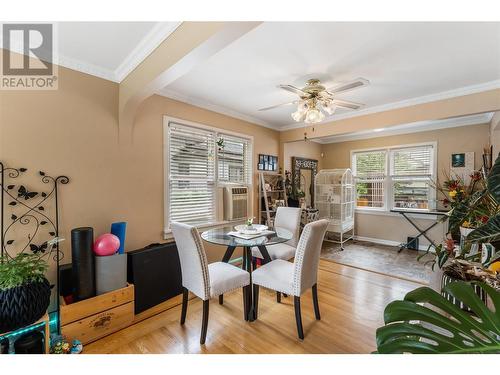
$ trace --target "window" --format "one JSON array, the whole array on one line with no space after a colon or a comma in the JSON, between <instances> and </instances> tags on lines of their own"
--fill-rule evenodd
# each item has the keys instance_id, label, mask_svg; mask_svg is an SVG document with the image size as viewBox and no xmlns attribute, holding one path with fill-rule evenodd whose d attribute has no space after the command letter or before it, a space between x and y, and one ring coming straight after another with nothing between
<instances>
[{"instance_id":1,"label":"window","mask_svg":"<svg viewBox=\"0 0 500 375\"><path fill-rule=\"evenodd\" d=\"M374 151L354 153L353 170L354 175L356 178L357 205L359 207L384 208L385 202L384 195L384 183L386 175L386 151Z\"/></svg>"},{"instance_id":2,"label":"window","mask_svg":"<svg viewBox=\"0 0 500 375\"><path fill-rule=\"evenodd\" d=\"M399 209L403 208L414 209L429 209L430 198L430 183L433 173L433 146L429 145L423 146L409 147L390 150L391 174L392 180L393 202L393 207Z\"/></svg>"},{"instance_id":3,"label":"window","mask_svg":"<svg viewBox=\"0 0 500 375\"><path fill-rule=\"evenodd\" d=\"M390 208L401 209L420 209L425 210L431 208L432 204L433 192L430 185L430 181L434 176L435 145L431 144L394 147L378 150L356 151L352 153L352 169L356 179L357 207L364 209L386 210Z\"/></svg>"},{"instance_id":4,"label":"window","mask_svg":"<svg viewBox=\"0 0 500 375\"><path fill-rule=\"evenodd\" d=\"M218 132L206 127L169 121L166 142L167 148L165 153L167 170L166 179L166 217L167 229L169 229L171 220L197 226L213 224L218 221L217 212L217 188L219 184L232 183L243 185L250 185L252 178L252 148L250 139Z\"/></svg>"},{"instance_id":5,"label":"window","mask_svg":"<svg viewBox=\"0 0 500 375\"><path fill-rule=\"evenodd\" d=\"M218 147L217 159L218 161L218 178L219 182L225 182L243 184L249 184L251 180L252 152L251 147L251 143L248 139L240 138L223 134L219 134L218 143L223 145Z\"/></svg>"}]
</instances>

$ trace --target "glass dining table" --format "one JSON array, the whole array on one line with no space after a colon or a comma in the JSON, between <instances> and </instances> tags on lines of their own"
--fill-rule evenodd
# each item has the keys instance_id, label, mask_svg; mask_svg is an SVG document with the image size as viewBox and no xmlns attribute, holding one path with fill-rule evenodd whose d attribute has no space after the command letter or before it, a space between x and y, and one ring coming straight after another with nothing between
<instances>
[{"instance_id":1,"label":"glass dining table","mask_svg":"<svg viewBox=\"0 0 500 375\"><path fill-rule=\"evenodd\" d=\"M227 248L221 262L229 262L237 247L241 247L243 251L242 254L242 268L249 272L251 281L252 265L252 248L257 247L262 255L263 265L271 261L271 259L266 247L289 241L293 236L292 232L286 229L277 227L271 228L267 234L257 237L249 239L238 238L228 233L234 232L234 228L229 226L204 231L201 235L202 239L210 243L220 245L228 247ZM250 300L250 308L248 312L248 318L251 322L256 318L253 310L253 304ZM222 301L222 296L219 300Z\"/></svg>"}]
</instances>

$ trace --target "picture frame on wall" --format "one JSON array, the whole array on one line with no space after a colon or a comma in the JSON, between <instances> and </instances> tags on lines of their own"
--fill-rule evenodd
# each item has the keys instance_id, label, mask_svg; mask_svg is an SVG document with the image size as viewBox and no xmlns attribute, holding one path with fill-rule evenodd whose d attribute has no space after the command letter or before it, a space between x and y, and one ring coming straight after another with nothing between
<instances>
[{"instance_id":1,"label":"picture frame on wall","mask_svg":"<svg viewBox=\"0 0 500 375\"><path fill-rule=\"evenodd\" d=\"M278 157L276 156L271 155L259 154L257 169L260 171L277 171L278 169Z\"/></svg>"},{"instance_id":2,"label":"picture frame on wall","mask_svg":"<svg viewBox=\"0 0 500 375\"><path fill-rule=\"evenodd\" d=\"M455 153L451 155L451 167L454 168L464 168L465 166L465 153Z\"/></svg>"},{"instance_id":3,"label":"picture frame on wall","mask_svg":"<svg viewBox=\"0 0 500 375\"><path fill-rule=\"evenodd\" d=\"M470 184L470 175L474 170L475 160L474 156L474 152L456 152L451 154L450 161L450 173L461 178L466 184Z\"/></svg>"}]
</instances>

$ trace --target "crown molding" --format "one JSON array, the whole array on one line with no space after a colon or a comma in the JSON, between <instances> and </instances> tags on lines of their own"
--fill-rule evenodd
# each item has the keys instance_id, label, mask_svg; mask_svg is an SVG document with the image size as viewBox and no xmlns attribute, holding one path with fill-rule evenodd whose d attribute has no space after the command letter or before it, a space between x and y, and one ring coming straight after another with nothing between
<instances>
[{"instance_id":1,"label":"crown molding","mask_svg":"<svg viewBox=\"0 0 500 375\"><path fill-rule=\"evenodd\" d=\"M212 111L221 114L242 120L247 122L265 127L277 131L277 127L263 121L259 119L222 106L211 103L205 100L184 95L172 91L167 89L168 88L163 88L156 93L161 96L162 96L179 101L198 107Z\"/></svg>"},{"instance_id":2,"label":"crown molding","mask_svg":"<svg viewBox=\"0 0 500 375\"><path fill-rule=\"evenodd\" d=\"M395 102L363 109L342 114L329 116L322 122L315 125L324 124L340 120L382 112L421 104L468 95L500 88L500 79L475 85L466 86L458 89L450 90L438 93ZM285 131L293 129L304 128L310 125L302 123L294 123L279 127L278 131Z\"/></svg>"},{"instance_id":3,"label":"crown molding","mask_svg":"<svg viewBox=\"0 0 500 375\"><path fill-rule=\"evenodd\" d=\"M141 41L119 66L114 72L116 82L120 82L124 79L155 49L179 27L182 22L159 22Z\"/></svg>"},{"instance_id":4,"label":"crown molding","mask_svg":"<svg viewBox=\"0 0 500 375\"><path fill-rule=\"evenodd\" d=\"M486 124L491 122L494 112L490 112L488 113L478 114L451 118L440 120L435 120L423 121L399 125L381 129L375 129L326 137L314 139L311 139L311 141L322 144L327 144L366 139L390 136L395 135L408 134L443 129L452 128L464 126Z\"/></svg>"},{"instance_id":5,"label":"crown molding","mask_svg":"<svg viewBox=\"0 0 500 375\"><path fill-rule=\"evenodd\" d=\"M88 63L84 62L80 60L71 58L64 55L58 54L54 62L56 64L63 67L83 73L98 77L107 80L111 81L116 82L114 71L107 69Z\"/></svg>"}]
</instances>

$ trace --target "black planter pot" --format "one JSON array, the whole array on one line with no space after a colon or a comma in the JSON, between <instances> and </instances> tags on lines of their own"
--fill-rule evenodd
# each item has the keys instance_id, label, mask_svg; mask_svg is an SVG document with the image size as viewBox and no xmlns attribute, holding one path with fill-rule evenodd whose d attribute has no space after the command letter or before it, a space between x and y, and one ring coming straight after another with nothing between
<instances>
[{"instance_id":1,"label":"black planter pot","mask_svg":"<svg viewBox=\"0 0 500 375\"><path fill-rule=\"evenodd\" d=\"M288 206L291 207L299 207L299 203L300 204L299 200L291 199L293 198L288 198Z\"/></svg>"},{"instance_id":2,"label":"black planter pot","mask_svg":"<svg viewBox=\"0 0 500 375\"><path fill-rule=\"evenodd\" d=\"M11 331L33 323L42 317L46 312L50 302L51 289L48 281L45 279L40 282L34 282L12 288L6 290L0 291L0 333Z\"/></svg>"}]
</instances>

